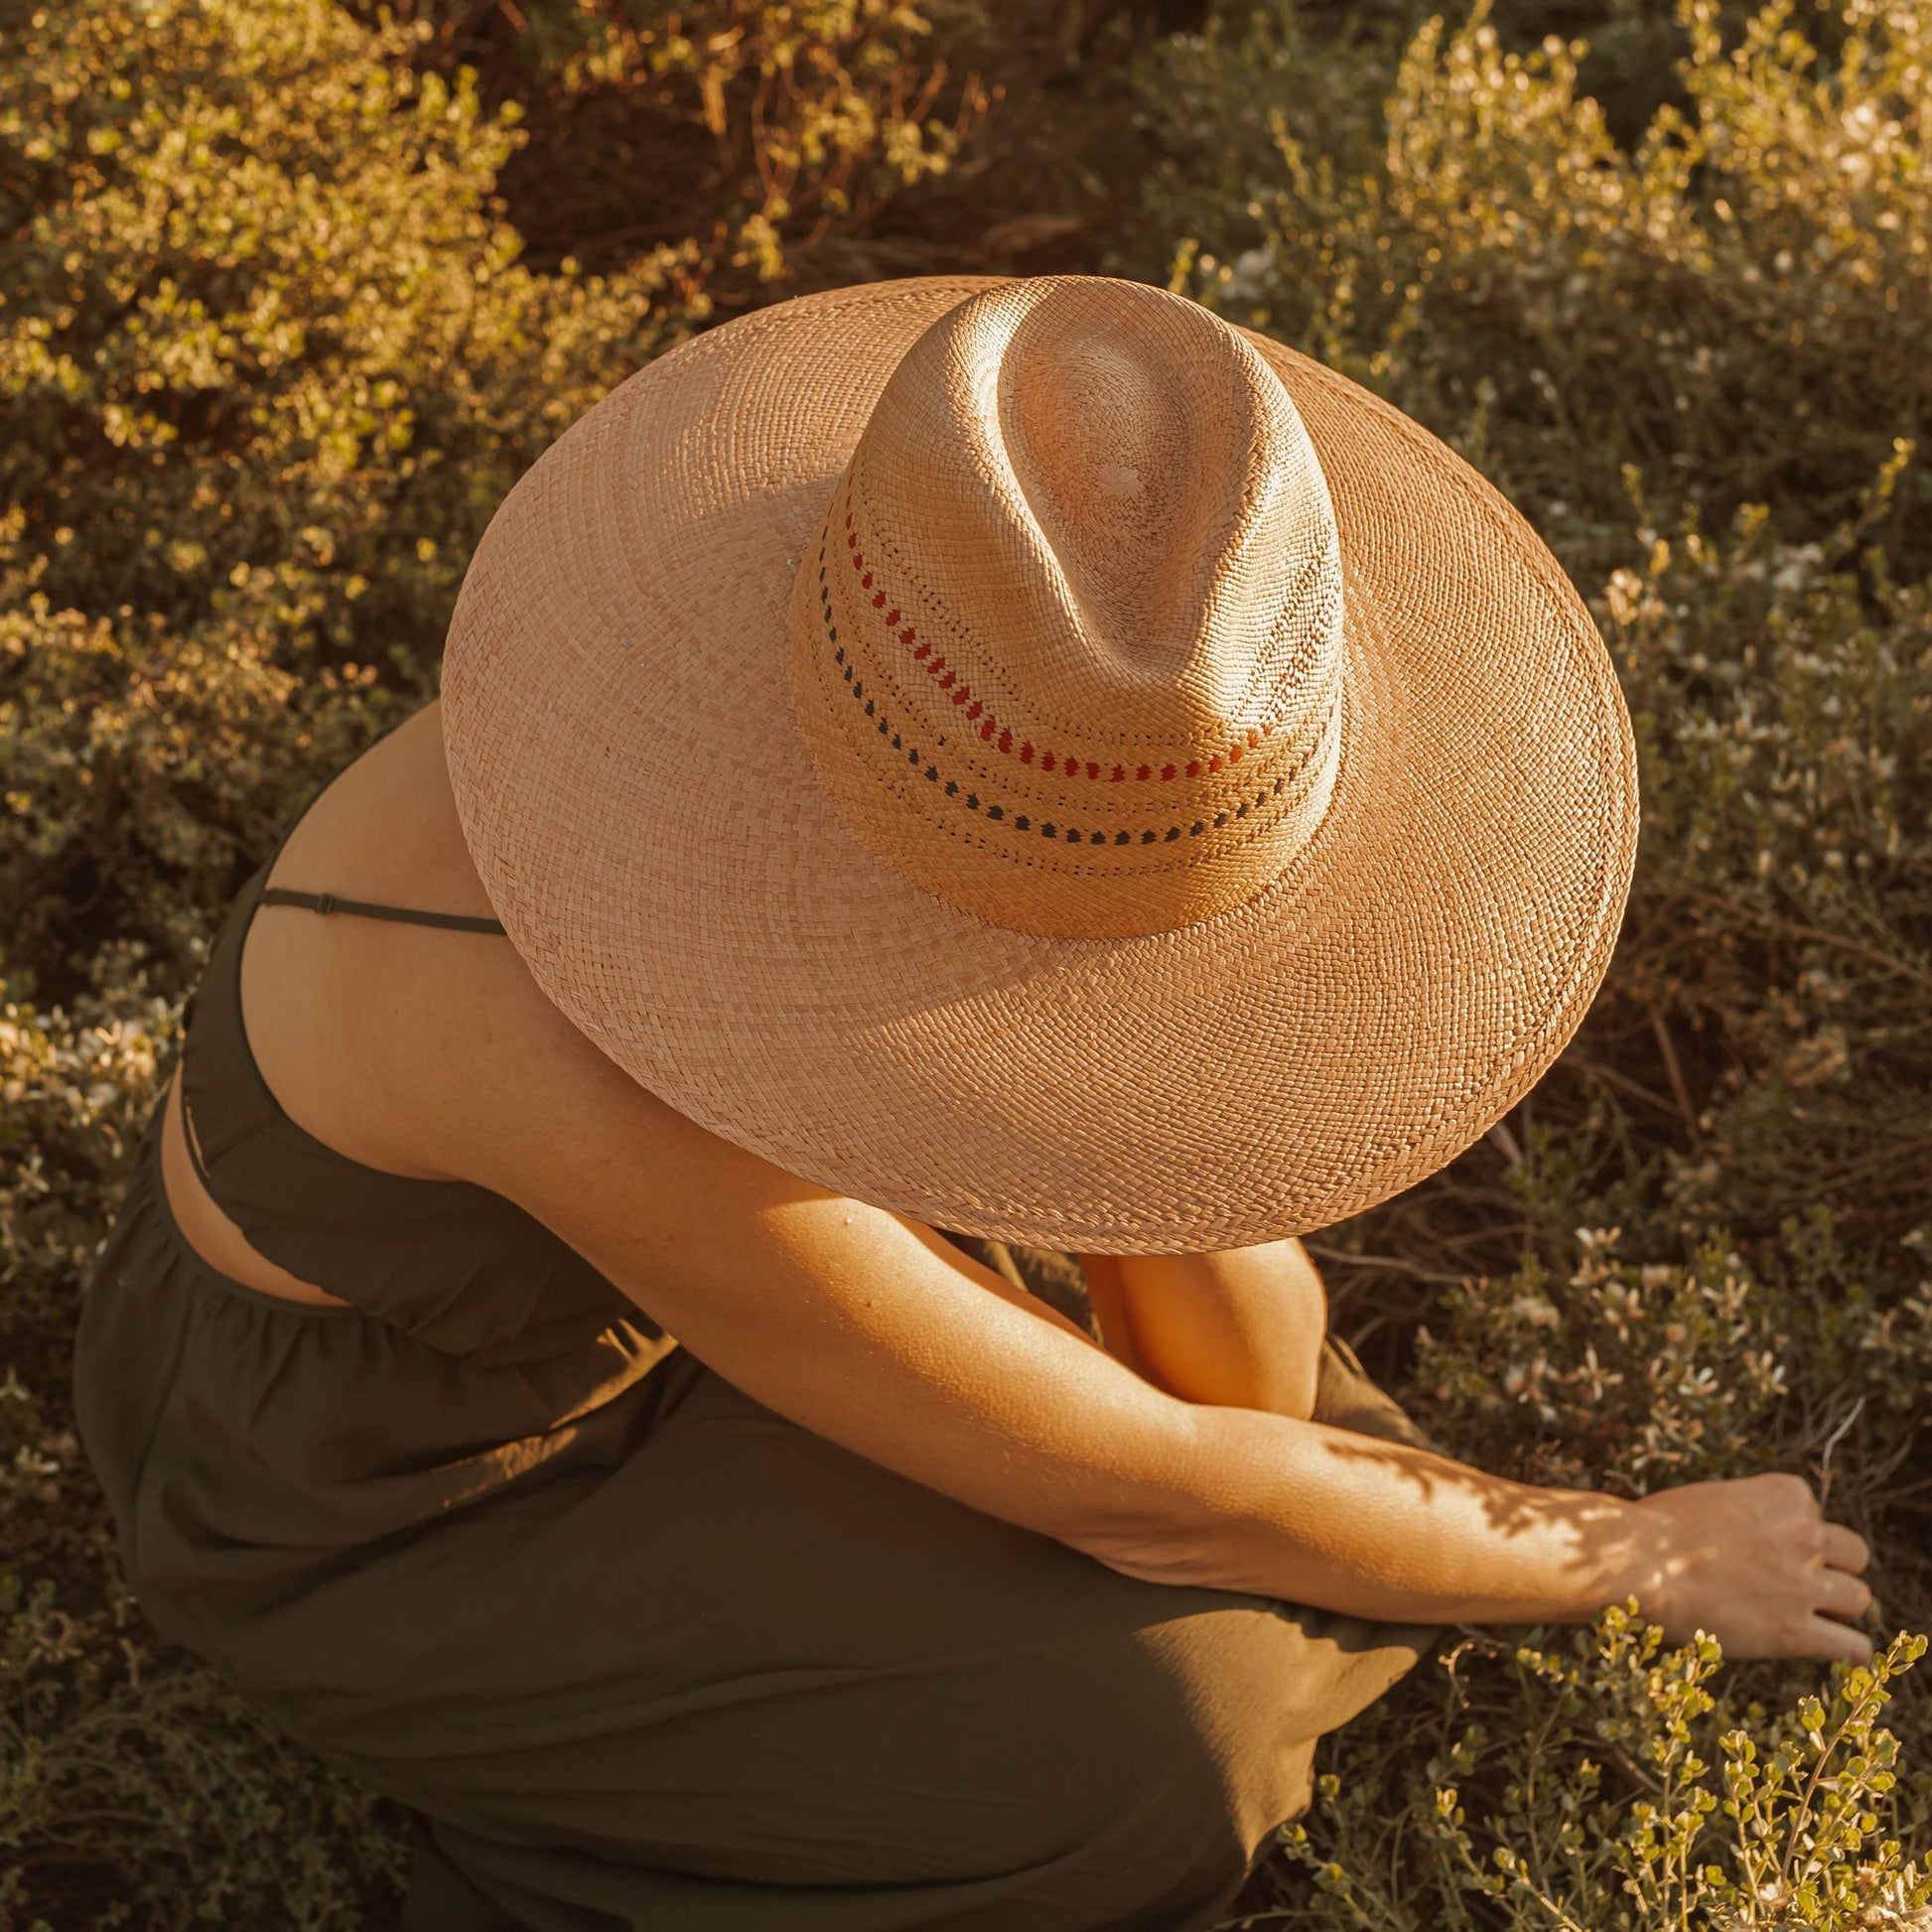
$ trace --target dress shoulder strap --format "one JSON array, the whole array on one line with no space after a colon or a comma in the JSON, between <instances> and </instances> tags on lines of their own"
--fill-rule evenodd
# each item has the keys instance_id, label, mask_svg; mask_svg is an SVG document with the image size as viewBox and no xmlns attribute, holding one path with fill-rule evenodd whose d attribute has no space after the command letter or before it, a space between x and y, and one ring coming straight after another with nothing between
<instances>
[{"instance_id":1,"label":"dress shoulder strap","mask_svg":"<svg viewBox=\"0 0 1932 1932\"><path fill-rule=\"evenodd\" d=\"M259 903L301 905L325 914L339 912L448 928L487 932L507 936L505 927L496 919L405 908L342 898L332 894L311 895L278 888L268 888L261 893Z\"/></svg>"}]
</instances>

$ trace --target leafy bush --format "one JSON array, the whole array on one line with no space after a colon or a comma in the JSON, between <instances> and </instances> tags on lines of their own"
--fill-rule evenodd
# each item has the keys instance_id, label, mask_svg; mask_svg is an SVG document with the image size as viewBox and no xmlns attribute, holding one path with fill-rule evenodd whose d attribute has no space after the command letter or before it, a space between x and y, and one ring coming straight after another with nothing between
<instances>
[{"instance_id":1,"label":"leafy bush","mask_svg":"<svg viewBox=\"0 0 1932 1932\"><path fill-rule=\"evenodd\" d=\"M1624 664L1645 747L1648 874L1619 987L1703 1039L1696 1079L1710 1113L1674 1176L1681 1208L1762 1232L1815 1197L1829 1202L1863 1238L1894 1243L1928 1220L1928 1107L1932 1097L1932 823L1924 774L1932 747L1932 583L1898 584L1879 544L1860 545L1858 520L1821 543L1778 543L1769 510L1744 508L1726 544L1686 533L1674 547L1651 535L1643 566L1613 573L1604 596L1609 632ZM1889 524L1890 481L1901 473L1903 447L1882 472L1862 521Z\"/></svg>"},{"instance_id":2,"label":"leafy bush","mask_svg":"<svg viewBox=\"0 0 1932 1932\"><path fill-rule=\"evenodd\" d=\"M517 17L437 0L406 0L398 14L425 32L418 66L476 65L492 93L528 106L533 140L505 175L504 191L546 260L558 246L627 259L658 245L692 244L692 279L730 306L776 277L792 249L820 244L831 231L866 226L899 191L944 173L988 106L986 89L970 71L955 82L927 12L894 0L831 0L804 7L765 0L707 0L668 8L629 0L532 0ZM952 43L966 21L950 20Z\"/></svg>"},{"instance_id":3,"label":"leafy bush","mask_svg":"<svg viewBox=\"0 0 1932 1932\"><path fill-rule=\"evenodd\" d=\"M531 276L486 201L514 135L482 114L469 81L411 76L400 29L362 30L325 0L105 0L34 11L10 0L0 10L0 382L13 430L0 457L0 595L8 668L0 692L10 810L0 825L0 968L19 992L70 990L101 937L134 933L168 948L176 971L278 818L388 717L389 692L427 698L450 603L473 544L514 476L605 388L656 351L678 320L652 309L669 255L609 279Z\"/></svg>"},{"instance_id":4,"label":"leafy bush","mask_svg":"<svg viewBox=\"0 0 1932 1932\"><path fill-rule=\"evenodd\" d=\"M359 28L325 0L107 0L33 10L7 0L0 21L0 382L13 430L0 457L0 1414L5 1569L0 1575L0 1866L5 1924L341 1923L396 1894L395 1815L274 1740L207 1672L150 1640L114 1569L103 1510L72 1434L66 1383L75 1293L111 1216L133 1139L175 1045L181 1004L225 902L301 798L430 691L449 603L483 524L519 471L603 390L677 335L689 313L654 306L668 257L608 278L530 275L487 202L514 131L481 111L469 80L412 76L402 30Z\"/></svg>"},{"instance_id":5,"label":"leafy bush","mask_svg":"<svg viewBox=\"0 0 1932 1932\"><path fill-rule=\"evenodd\" d=\"M1714 1687L1722 1654L1708 1637L1672 1651L1626 1609L1612 1606L1558 1649L1469 1635L1449 1653L1436 1712L1378 1759L1351 1750L1348 1775L1325 1774L1318 1797L1344 1832L1379 1855L1343 1863L1320 1856L1306 1825L1283 1831L1291 1872L1274 1875L1277 1904L1236 1924L1359 1928L1364 1932L1640 1932L1695 1925L1717 1931L1915 1932L1932 1921L1932 1876L1884 1832L1898 1779L1898 1739L1877 1724L1894 1680L1924 1654L1924 1637L1899 1637L1867 1667L1834 1666L1829 1700L1812 1695L1776 1715L1755 1704L1739 1709ZM1283 1881L1306 1870L1315 1886Z\"/></svg>"},{"instance_id":6,"label":"leafy bush","mask_svg":"<svg viewBox=\"0 0 1932 1932\"><path fill-rule=\"evenodd\" d=\"M1932 402L1922 378L1932 248L1926 158L1932 119L1932 15L1918 5L1844 0L1844 47L1829 76L1781 0L1752 15L1740 46L1723 46L1713 0L1678 0L1691 51L1682 75L1691 111L1664 104L1629 153L1612 141L1597 103L1576 86L1584 44L1551 37L1529 54L1506 53L1482 3L1453 34L1434 19L1412 41L1387 101L1379 160L1362 168L1359 143L1314 142L1284 116L1276 125L1281 177L1238 203L1188 204L1170 189L1163 211L1206 240L1206 262L1183 254L1181 276L1215 308L1277 334L1389 394L1462 448L1556 538L1619 537L1627 525L1624 465L1718 523L1746 501L1776 504L1787 541L1822 535L1846 519L1900 436L1922 440ZM1886 548L1918 570L1932 557L1932 483L1921 470L1891 504ZM1289 31L1266 12L1252 31L1264 50ZM1148 96L1170 99L1167 65L1194 65L1171 54Z\"/></svg>"},{"instance_id":7,"label":"leafy bush","mask_svg":"<svg viewBox=\"0 0 1932 1932\"><path fill-rule=\"evenodd\" d=\"M1826 1223L1814 1243L1791 1242L1772 1253L1788 1274L1760 1281L1737 1252L1712 1239L1689 1267L1619 1261L1620 1229L1577 1230L1578 1263L1565 1282L1553 1282L1533 1254L1511 1277L1471 1282L1444 1296L1442 1339L1426 1326L1418 1337L1418 1384L1454 1423L1454 1439L1474 1460L1531 1465L1538 1481L1581 1486L1654 1485L1725 1476L1749 1461L1767 1432L1791 1433L1776 1411L1793 1401L1798 1372L1806 1392L1857 1386L1869 1366L1859 1355L1874 1331L1868 1292L1847 1275ZM1884 1391L1892 1407L1907 1406L1910 1390L1894 1386Z\"/></svg>"}]
</instances>

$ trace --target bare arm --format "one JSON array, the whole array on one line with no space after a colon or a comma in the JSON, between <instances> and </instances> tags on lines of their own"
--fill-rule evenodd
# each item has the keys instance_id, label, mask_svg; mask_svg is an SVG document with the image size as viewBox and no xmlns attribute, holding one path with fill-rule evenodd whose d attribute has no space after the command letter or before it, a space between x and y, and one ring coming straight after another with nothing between
<instances>
[{"instance_id":1,"label":"bare arm","mask_svg":"<svg viewBox=\"0 0 1932 1932\"><path fill-rule=\"evenodd\" d=\"M1629 1593L1664 1607L1675 1565L1705 1560L1654 1510L1597 1494L1517 1485L1423 1451L1252 1409L1182 1401L1158 1389L915 1221L818 1188L709 1134L638 1087L551 1012L549 1024L533 1011L470 1060L484 1088L435 1126L441 1165L519 1201L569 1241L716 1371L775 1411L869 1458L986 1512L1062 1541L1129 1575L1169 1583L1229 1587L1359 1614L1402 1620L1573 1620ZM1802 1603L1823 1551L1808 1545L1785 1590L1772 1575L1792 1539L1781 1524L1757 1524L1734 1504L1719 1515L1714 1561L1755 1564L1758 1591L1778 1612L1755 1641L1816 1654L1862 1654L1863 1639Z\"/></svg>"},{"instance_id":2,"label":"bare arm","mask_svg":"<svg viewBox=\"0 0 1932 1932\"><path fill-rule=\"evenodd\" d=\"M1288 1239L1243 1249L1159 1256L1079 1255L1098 1321L1110 1352L1160 1388L1190 1402L1266 1410L1285 1416L1309 1418L1314 1405L1328 1310L1320 1279L1299 1240Z\"/></svg>"}]
</instances>

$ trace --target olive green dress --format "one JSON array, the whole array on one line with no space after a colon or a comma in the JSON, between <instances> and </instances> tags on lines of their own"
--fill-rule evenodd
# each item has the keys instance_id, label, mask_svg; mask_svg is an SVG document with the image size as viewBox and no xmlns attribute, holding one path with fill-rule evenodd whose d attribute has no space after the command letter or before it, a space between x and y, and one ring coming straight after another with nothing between
<instances>
[{"instance_id":1,"label":"olive green dress","mask_svg":"<svg viewBox=\"0 0 1932 1932\"><path fill-rule=\"evenodd\" d=\"M1187 1932L1216 1923L1269 1831L1308 1804L1311 1746L1414 1665L1434 1631L1374 1624L1231 1591L1148 1584L910 1482L784 1420L706 1369L558 1237L506 1199L465 1182L404 1179L346 1161L282 1115L255 1065L239 1024L238 959L274 859L244 887L212 950L185 1039L184 1086L207 1187L263 1255L353 1306L310 1307L254 1292L203 1263L173 1220L161 1182L157 1107L82 1307L73 1374L81 1436L113 1510L129 1583L159 1630L219 1666L275 1726L412 1810L420 1827L403 1932L1070 1932L1099 1927ZM1323 1420L1417 1440L1402 1413L1332 1351L1323 1379ZM1080 1275L1071 1256L952 1236L986 1264L1064 1306Z\"/></svg>"}]
</instances>

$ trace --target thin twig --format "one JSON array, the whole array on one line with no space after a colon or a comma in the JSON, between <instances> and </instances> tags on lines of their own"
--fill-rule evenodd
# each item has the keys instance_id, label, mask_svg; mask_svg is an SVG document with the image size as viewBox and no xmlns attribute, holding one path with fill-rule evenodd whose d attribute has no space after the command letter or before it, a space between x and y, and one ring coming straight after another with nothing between
<instances>
[{"instance_id":1,"label":"thin twig","mask_svg":"<svg viewBox=\"0 0 1932 1932\"><path fill-rule=\"evenodd\" d=\"M1854 953L1889 971L1932 988L1932 973L1860 941L1822 929L1707 892L1692 894L1695 898L1740 915L1757 923L1799 937Z\"/></svg>"},{"instance_id":2,"label":"thin twig","mask_svg":"<svg viewBox=\"0 0 1932 1932\"><path fill-rule=\"evenodd\" d=\"M1865 1405L1866 1395L1861 1394L1851 1410L1835 1430L1824 1446L1819 1466L1820 1484L1819 1507L1823 1508L1828 1498L1832 1479L1832 1455L1837 1445L1858 1420Z\"/></svg>"},{"instance_id":3,"label":"thin twig","mask_svg":"<svg viewBox=\"0 0 1932 1932\"><path fill-rule=\"evenodd\" d=\"M1614 1088L1627 1093L1666 1114L1675 1114L1680 1110L1672 1102L1630 1077L1600 1062L1578 1055L1570 1055L1566 1062L1570 1068L1587 1077L1600 1079Z\"/></svg>"},{"instance_id":4,"label":"thin twig","mask_svg":"<svg viewBox=\"0 0 1932 1932\"><path fill-rule=\"evenodd\" d=\"M1321 1260L1354 1266L1386 1268L1429 1283L1452 1286L1460 1286L1471 1278L1466 1274L1454 1275L1429 1270L1398 1257L1368 1254L1351 1254L1340 1250L1323 1247L1304 1240L1303 1245L1308 1252Z\"/></svg>"},{"instance_id":5,"label":"thin twig","mask_svg":"<svg viewBox=\"0 0 1932 1932\"><path fill-rule=\"evenodd\" d=\"M1695 1140L1699 1131L1695 1110L1665 1018L1660 1008L1653 1006L1649 1009L1649 1021L1663 1056L1672 1091L1689 1133Z\"/></svg>"}]
</instances>

